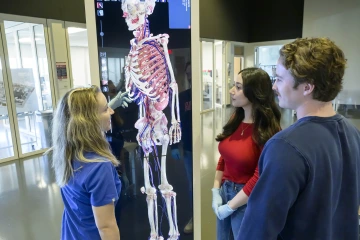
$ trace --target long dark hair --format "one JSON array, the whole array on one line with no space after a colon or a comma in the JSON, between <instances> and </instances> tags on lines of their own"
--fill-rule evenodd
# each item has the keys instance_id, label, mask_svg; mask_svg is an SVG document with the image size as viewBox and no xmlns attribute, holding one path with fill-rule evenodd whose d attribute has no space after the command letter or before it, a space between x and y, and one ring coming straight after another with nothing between
<instances>
[{"instance_id":1,"label":"long dark hair","mask_svg":"<svg viewBox=\"0 0 360 240\"><path fill-rule=\"evenodd\" d=\"M241 74L243 81L243 92L244 94L252 104L252 117L254 121L254 124L252 137L254 141L258 146L262 146L275 134L281 129L280 124L281 114L275 102L275 96L272 88L272 84L269 75L263 70L259 68L248 68L238 72ZM221 141L233 134L244 119L245 115L243 107L237 107L227 123L223 128L223 132L217 136L216 141Z\"/></svg>"}]
</instances>

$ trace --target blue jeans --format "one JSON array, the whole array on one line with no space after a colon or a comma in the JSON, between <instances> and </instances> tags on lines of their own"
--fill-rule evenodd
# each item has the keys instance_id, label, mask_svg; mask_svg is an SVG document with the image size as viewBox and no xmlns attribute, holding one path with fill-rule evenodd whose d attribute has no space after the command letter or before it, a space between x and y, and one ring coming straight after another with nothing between
<instances>
[{"instance_id":1,"label":"blue jeans","mask_svg":"<svg viewBox=\"0 0 360 240\"><path fill-rule=\"evenodd\" d=\"M219 220L217 217L217 240L229 240L233 239L238 236L240 228L245 212L247 205L244 205L239 208L231 215L223 220ZM244 186L244 184L239 184L226 180L225 180L220 189L220 194L223 200L223 204L225 204L233 198Z\"/></svg>"},{"instance_id":2,"label":"blue jeans","mask_svg":"<svg viewBox=\"0 0 360 240\"><path fill-rule=\"evenodd\" d=\"M191 212L193 209L193 165L192 156L192 152L187 150L184 150L184 164L187 178L189 191L190 202Z\"/></svg>"}]
</instances>

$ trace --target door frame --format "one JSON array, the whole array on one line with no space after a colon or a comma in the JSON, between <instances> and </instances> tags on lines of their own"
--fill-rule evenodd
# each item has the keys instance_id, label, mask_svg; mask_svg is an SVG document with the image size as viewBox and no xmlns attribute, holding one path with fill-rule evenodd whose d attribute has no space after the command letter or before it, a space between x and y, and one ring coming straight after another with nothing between
<instances>
[{"instance_id":1,"label":"door frame","mask_svg":"<svg viewBox=\"0 0 360 240\"><path fill-rule=\"evenodd\" d=\"M41 154L48 150L47 148L34 151L26 153L22 153L21 143L20 136L19 127L14 96L13 87L10 83L11 78L11 71L10 67L8 50L6 38L4 21L12 21L28 23L37 24L42 24L44 31L44 37L47 57L50 86L52 97L52 106L54 110L55 104L55 95L54 76L51 59L50 45L48 33L48 28L46 19L14 15L6 14L0 14L0 28L2 43L2 47L0 50L3 54L3 59L6 66L6 76L4 79L4 84L7 83L8 91L9 98L7 98L11 108L11 113L9 113L9 121L11 121L11 130L13 138L15 137L13 144L14 148L14 157L0 160L0 162L3 162L12 160L31 156Z\"/></svg>"},{"instance_id":2,"label":"door frame","mask_svg":"<svg viewBox=\"0 0 360 240\"><path fill-rule=\"evenodd\" d=\"M12 146L14 154L13 156L2 159L0 159L0 163L1 163L14 160L18 158L19 157L17 145L16 134L14 130L15 128L14 123L13 106L12 101L7 74L7 69L5 59L5 55L3 47L3 38L2 29L0 25L0 58L2 70L1 73L3 78L3 82L5 90L6 103L7 107L7 113L9 121L11 137L12 142Z\"/></svg>"},{"instance_id":3,"label":"door frame","mask_svg":"<svg viewBox=\"0 0 360 240\"><path fill-rule=\"evenodd\" d=\"M215 46L215 39L200 38L200 46L201 66L200 64L201 70L201 79L200 77L201 83L200 95L201 97L201 103L200 114L203 114L208 112L215 111L215 86L214 68L215 58L214 60L215 52L214 54ZM203 83L204 85L203 78L203 42L207 42L212 44L212 90L212 103L210 108L208 109L204 109L204 105L203 96L204 96L203 89Z\"/></svg>"},{"instance_id":4,"label":"door frame","mask_svg":"<svg viewBox=\"0 0 360 240\"><path fill-rule=\"evenodd\" d=\"M69 27L79 28L83 28L87 30L86 25L85 23L78 23L65 21L64 27L65 29L66 42L67 48L69 67L69 73L70 77L71 87L72 89L74 86L74 82L72 72L71 52L70 46L70 42L68 30Z\"/></svg>"}]
</instances>

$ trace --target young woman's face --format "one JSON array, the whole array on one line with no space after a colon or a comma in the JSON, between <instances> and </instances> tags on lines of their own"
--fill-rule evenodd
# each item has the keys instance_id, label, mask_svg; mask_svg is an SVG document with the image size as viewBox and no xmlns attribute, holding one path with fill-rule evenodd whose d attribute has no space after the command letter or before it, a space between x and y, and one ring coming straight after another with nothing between
<instances>
[{"instance_id":1,"label":"young woman's face","mask_svg":"<svg viewBox=\"0 0 360 240\"><path fill-rule=\"evenodd\" d=\"M233 107L244 107L250 104L251 104L247 97L244 95L243 90L243 80L241 74L239 74L234 81L234 85L230 90L229 92L231 97Z\"/></svg>"},{"instance_id":2,"label":"young woman's face","mask_svg":"<svg viewBox=\"0 0 360 240\"><path fill-rule=\"evenodd\" d=\"M101 128L102 131L106 132L110 130L111 128L111 115L115 113L114 112L108 105L106 98L103 93L99 92L96 97L98 105L98 111Z\"/></svg>"}]
</instances>

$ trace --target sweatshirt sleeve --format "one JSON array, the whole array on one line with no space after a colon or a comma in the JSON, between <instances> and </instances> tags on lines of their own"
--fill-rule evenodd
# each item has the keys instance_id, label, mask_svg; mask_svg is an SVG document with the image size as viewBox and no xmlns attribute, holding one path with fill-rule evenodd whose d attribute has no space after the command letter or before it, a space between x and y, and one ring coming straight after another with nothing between
<instances>
[{"instance_id":1,"label":"sweatshirt sleeve","mask_svg":"<svg viewBox=\"0 0 360 240\"><path fill-rule=\"evenodd\" d=\"M300 192L305 188L308 177L309 171L307 163L304 157L291 145L282 139L272 139L267 143L259 160L259 172L260 176L250 196L245 214L237 240L256 239L261 239L276 240L278 236L284 227L289 210L296 200Z\"/></svg>"},{"instance_id":2,"label":"sweatshirt sleeve","mask_svg":"<svg viewBox=\"0 0 360 240\"><path fill-rule=\"evenodd\" d=\"M224 160L222 156L221 155L218 161L218 164L216 170L219 171L224 171L225 164Z\"/></svg>"}]
</instances>

